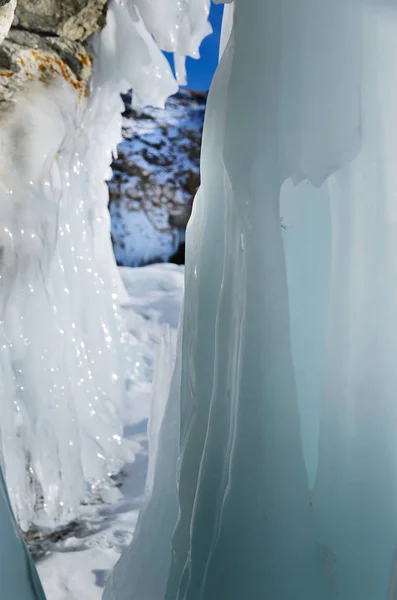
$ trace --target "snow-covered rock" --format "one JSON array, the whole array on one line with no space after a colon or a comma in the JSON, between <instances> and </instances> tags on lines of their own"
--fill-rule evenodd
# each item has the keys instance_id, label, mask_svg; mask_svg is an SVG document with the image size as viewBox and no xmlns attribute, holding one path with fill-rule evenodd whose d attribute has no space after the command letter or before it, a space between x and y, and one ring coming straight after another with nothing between
<instances>
[{"instance_id":1,"label":"snow-covered rock","mask_svg":"<svg viewBox=\"0 0 397 600\"><path fill-rule=\"evenodd\" d=\"M206 99L206 93L183 90L169 99L164 110L153 108L138 109L133 108L130 94L124 96L125 110L123 117L123 141L118 148L118 155L113 164L113 177L109 184L110 190L110 209L112 220L112 235L116 259L120 265L133 266L169 260L184 239L184 232L191 212L193 199L200 183L199 170L201 139Z\"/></svg>"}]
</instances>

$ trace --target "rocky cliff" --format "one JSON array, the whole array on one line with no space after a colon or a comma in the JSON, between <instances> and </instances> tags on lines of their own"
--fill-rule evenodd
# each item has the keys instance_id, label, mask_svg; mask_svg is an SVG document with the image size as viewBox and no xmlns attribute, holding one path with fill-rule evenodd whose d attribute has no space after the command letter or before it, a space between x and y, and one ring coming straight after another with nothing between
<instances>
[{"instance_id":1,"label":"rocky cliff","mask_svg":"<svg viewBox=\"0 0 397 600\"><path fill-rule=\"evenodd\" d=\"M124 96L125 110L123 117L123 141L118 148L118 155L113 164L113 178L110 183L110 210L112 218L112 237L117 260L121 265L132 266L169 260L184 240L184 232L191 212L193 199L200 183L199 170L201 141L206 95L198 92L183 90L168 100L165 110L152 108L133 109L131 95Z\"/></svg>"}]
</instances>

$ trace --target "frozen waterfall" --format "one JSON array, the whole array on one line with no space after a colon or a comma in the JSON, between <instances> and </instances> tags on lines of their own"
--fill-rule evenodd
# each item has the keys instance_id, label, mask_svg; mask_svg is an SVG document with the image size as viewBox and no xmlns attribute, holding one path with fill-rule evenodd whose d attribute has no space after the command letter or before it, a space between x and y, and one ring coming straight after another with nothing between
<instances>
[{"instance_id":1,"label":"frozen waterfall","mask_svg":"<svg viewBox=\"0 0 397 600\"><path fill-rule=\"evenodd\" d=\"M120 137L122 104L118 91L133 86L144 103L161 102L177 89L167 63L136 12L115 1L110 3L105 29L93 38L94 71L86 99L83 90L58 76L49 86L36 81L22 88L0 132L0 147L2 168L0 209L1 219L2 272L0 336L1 436L6 478L11 499L20 524L27 530L31 524L51 527L71 519L78 504L91 490L100 489L111 474L118 471L127 456L122 440L123 403L126 378L137 377L134 356L118 307L118 295L121 285L111 246L106 179L114 149ZM129 58L133 53L137 60L131 62Z\"/></svg>"},{"instance_id":2,"label":"frozen waterfall","mask_svg":"<svg viewBox=\"0 0 397 600\"><path fill-rule=\"evenodd\" d=\"M81 499L106 485L108 477L118 471L129 453L122 440L123 404L126 379L140 378L136 344L132 348L119 311L118 298L123 292L113 255L109 233L108 192L106 184L113 152L120 138L122 102L118 93L133 86L137 103L160 105L178 89L168 64L151 34L156 34L155 24L151 22L153 7L149 2L147 16L142 2L138 3L146 22L141 16L136 3L113 0L109 3L105 28L89 42L95 66L87 94L82 85L75 81L66 64L60 67L53 58L26 50L22 62L42 59L41 71L55 73L49 85L36 81L27 83L18 93L0 130L1 177L0 182L1 253L0 332L1 441L5 472L11 500L19 522L25 530L32 525L53 527L71 519ZM178 12L177 22L180 38L173 49L180 54L197 54L199 42L208 32L208 1L187 4L187 9Z\"/></svg>"},{"instance_id":3,"label":"frozen waterfall","mask_svg":"<svg viewBox=\"0 0 397 600\"><path fill-rule=\"evenodd\" d=\"M397 60L397 6L388 0L236 0L226 10L221 59L210 93L205 124L201 185L188 231L185 306L177 365L160 435L154 483L139 520L134 539L108 581L104 600L262 600L334 600L394 600L397 596L397 472L396 443L397 409L396 258L397 88L393 71ZM176 421L179 425L179 438L173 436Z\"/></svg>"}]
</instances>

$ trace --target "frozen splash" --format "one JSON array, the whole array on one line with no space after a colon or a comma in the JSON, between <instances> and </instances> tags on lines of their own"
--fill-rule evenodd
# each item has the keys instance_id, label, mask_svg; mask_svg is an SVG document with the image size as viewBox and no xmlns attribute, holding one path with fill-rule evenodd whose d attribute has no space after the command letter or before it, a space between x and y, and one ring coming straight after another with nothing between
<instances>
[{"instance_id":1,"label":"frozen splash","mask_svg":"<svg viewBox=\"0 0 397 600\"><path fill-rule=\"evenodd\" d=\"M134 2L113 0L109 4L106 28L92 39L94 70L87 99L59 78L49 85L31 83L20 92L14 108L0 129L0 243L1 247L0 336L0 367L1 453L11 501L19 522L25 530L32 526L53 527L72 519L81 500L109 484L111 475L118 471L128 456L128 449L122 439L124 398L127 383L140 378L139 343L131 344L119 310L119 301L124 292L111 247L106 179L110 176L112 155L121 136L121 113L124 107L118 93L133 87L139 103L161 106L178 88L167 62L152 36L151 23L143 20ZM207 1L196 4L204 7L200 14L208 15ZM188 14L190 25L193 18L186 6L178 17ZM209 31L203 25L202 35Z\"/></svg>"}]
</instances>

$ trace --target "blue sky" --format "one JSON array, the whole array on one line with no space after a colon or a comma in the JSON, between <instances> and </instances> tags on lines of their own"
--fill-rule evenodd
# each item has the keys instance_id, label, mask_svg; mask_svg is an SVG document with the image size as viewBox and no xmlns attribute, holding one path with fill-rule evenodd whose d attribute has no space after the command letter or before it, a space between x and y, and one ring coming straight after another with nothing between
<instances>
[{"instance_id":1,"label":"blue sky","mask_svg":"<svg viewBox=\"0 0 397 600\"><path fill-rule=\"evenodd\" d=\"M212 4L210 19L214 32L211 36L208 36L203 42L200 50L201 54L200 60L196 60L189 58L187 59L188 87L195 90L208 90L210 84L217 65L219 42L220 36L223 5L216 5ZM172 65L172 58L168 57Z\"/></svg>"}]
</instances>

